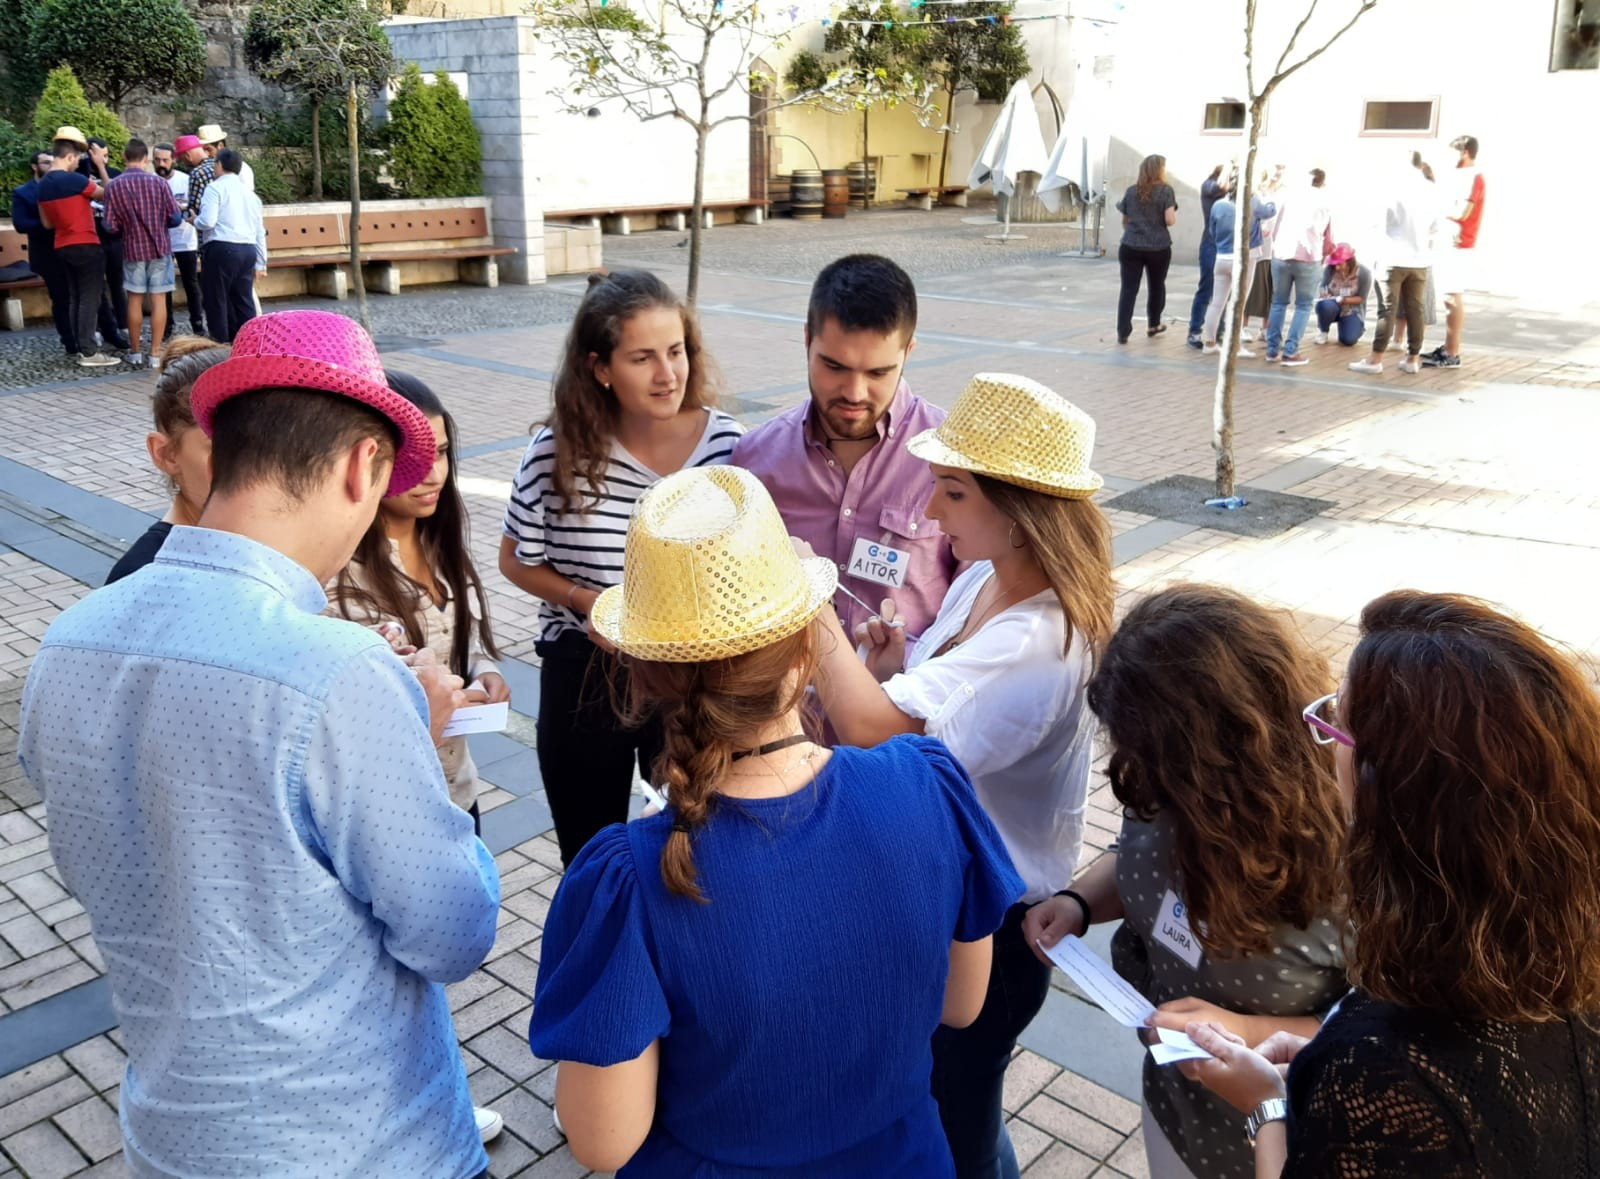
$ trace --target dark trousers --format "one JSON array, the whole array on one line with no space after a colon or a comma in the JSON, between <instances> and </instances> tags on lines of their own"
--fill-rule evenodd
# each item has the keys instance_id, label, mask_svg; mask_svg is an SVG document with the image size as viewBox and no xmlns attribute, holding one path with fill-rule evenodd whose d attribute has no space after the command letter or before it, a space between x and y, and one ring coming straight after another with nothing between
<instances>
[{"instance_id":1,"label":"dark trousers","mask_svg":"<svg viewBox=\"0 0 1600 1179\"><path fill-rule=\"evenodd\" d=\"M63 272L68 296L69 314L75 344L81 355L95 352L94 338L95 321L103 292L105 277L103 249L98 245L81 244L63 247L54 252Z\"/></svg>"},{"instance_id":2,"label":"dark trousers","mask_svg":"<svg viewBox=\"0 0 1600 1179\"><path fill-rule=\"evenodd\" d=\"M1316 303L1315 308L1320 331L1327 332L1337 324L1337 332L1338 342L1344 346L1353 346L1360 338L1364 330L1364 319L1359 311L1346 316L1339 315L1340 305L1337 299L1328 298L1320 300Z\"/></svg>"},{"instance_id":3,"label":"dark trousers","mask_svg":"<svg viewBox=\"0 0 1600 1179\"><path fill-rule=\"evenodd\" d=\"M52 243L30 234L29 243L29 268L44 282L50 299L53 321L63 347L68 354L78 353L75 329L72 322L70 296L64 270L56 255Z\"/></svg>"},{"instance_id":4,"label":"dark trousers","mask_svg":"<svg viewBox=\"0 0 1600 1179\"><path fill-rule=\"evenodd\" d=\"M1121 272L1121 284L1117 317L1117 333L1120 341L1131 335L1133 310L1143 276L1148 278L1147 307L1148 326L1155 329L1160 323L1166 300L1165 282L1172 255L1170 246L1155 251L1123 245L1119 247L1119 261Z\"/></svg>"},{"instance_id":5,"label":"dark trousers","mask_svg":"<svg viewBox=\"0 0 1600 1179\"><path fill-rule=\"evenodd\" d=\"M205 317L199 277L199 251L176 251L173 256L186 297L186 304L192 331L195 335L205 335ZM173 301L172 291L166 294L167 310L167 336L174 334Z\"/></svg>"},{"instance_id":6,"label":"dark trousers","mask_svg":"<svg viewBox=\"0 0 1600 1179\"><path fill-rule=\"evenodd\" d=\"M1200 275L1194 300L1192 304L1188 331L1191 336L1200 333L1204 325L1205 315L1213 294L1214 286L1214 270L1217 252L1215 240L1208 235L1202 239L1199 255Z\"/></svg>"},{"instance_id":7,"label":"dark trousers","mask_svg":"<svg viewBox=\"0 0 1600 1179\"><path fill-rule=\"evenodd\" d=\"M1382 308L1375 334L1373 349L1375 354L1381 354L1387 350L1393 330L1393 321L1397 311L1405 317L1407 332L1407 349L1410 356L1415 357L1421 353L1426 324L1426 303L1425 296L1429 272L1428 268L1395 267L1390 269L1387 284L1387 298L1382 301Z\"/></svg>"},{"instance_id":8,"label":"dark trousers","mask_svg":"<svg viewBox=\"0 0 1600 1179\"><path fill-rule=\"evenodd\" d=\"M538 760L564 866L569 864L586 843L605 826L627 820L635 764L649 780L654 761L663 748L660 725L652 721L641 729L627 729L618 719L611 704L610 681L618 674L616 661L595 648L585 636L572 632L541 650L540 701L536 732Z\"/></svg>"},{"instance_id":9,"label":"dark trousers","mask_svg":"<svg viewBox=\"0 0 1600 1179\"><path fill-rule=\"evenodd\" d=\"M1022 935L1021 923L1028 906L1020 903L1012 907L993 939L993 958L987 993L977 1020L967 1028L939 1027L933 1038L932 1090L955 1162L957 1179L998 1179L1002 1174L1002 1158L1009 1160L1012 1152L1003 1145L1002 1091L1005 1072L1018 1037L1042 1007L1048 993L1051 969L1033 955Z\"/></svg>"},{"instance_id":10,"label":"dark trousers","mask_svg":"<svg viewBox=\"0 0 1600 1179\"><path fill-rule=\"evenodd\" d=\"M100 233L101 247L104 258L105 281L98 315L99 329L107 344L125 337L127 320L127 298L124 286L124 259L122 236ZM138 348L138 342L132 342L131 347Z\"/></svg>"},{"instance_id":11,"label":"dark trousers","mask_svg":"<svg viewBox=\"0 0 1600 1179\"><path fill-rule=\"evenodd\" d=\"M254 316L253 277L256 260L255 245L213 241L202 247L201 285L205 319L211 339L231 344L241 326Z\"/></svg>"}]
</instances>

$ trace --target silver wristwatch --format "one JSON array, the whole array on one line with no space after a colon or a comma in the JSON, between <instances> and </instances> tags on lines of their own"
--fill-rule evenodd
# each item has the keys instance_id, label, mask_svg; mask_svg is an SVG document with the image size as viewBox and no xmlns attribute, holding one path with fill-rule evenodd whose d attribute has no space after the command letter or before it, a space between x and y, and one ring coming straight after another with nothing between
<instances>
[{"instance_id":1,"label":"silver wristwatch","mask_svg":"<svg viewBox=\"0 0 1600 1179\"><path fill-rule=\"evenodd\" d=\"M1262 1128L1270 1122L1287 1120L1288 1106L1285 1098L1275 1097L1262 1102L1246 1117L1246 1127L1248 1138L1252 1146Z\"/></svg>"}]
</instances>

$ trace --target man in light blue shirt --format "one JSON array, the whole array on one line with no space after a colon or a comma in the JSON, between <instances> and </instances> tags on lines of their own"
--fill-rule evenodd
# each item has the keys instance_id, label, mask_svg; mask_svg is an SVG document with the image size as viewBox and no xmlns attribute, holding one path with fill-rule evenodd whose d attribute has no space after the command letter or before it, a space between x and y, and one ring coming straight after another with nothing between
<instances>
[{"instance_id":1,"label":"man in light blue shirt","mask_svg":"<svg viewBox=\"0 0 1600 1179\"><path fill-rule=\"evenodd\" d=\"M47 633L25 686L18 756L48 805L51 849L64 881L89 913L129 1052L120 1110L127 1165L135 1176L393 1176L468 1179L487 1167L442 984L468 976L494 943L499 888L494 862L449 794L433 745L460 696L460 680L437 668L408 670L375 631L323 616L323 584L346 563L384 496L414 485L431 466L435 444L425 416L388 390L373 344L353 321L323 311L260 316L242 332L231 358L206 372L192 394L196 420L213 437L214 485L199 528L175 527L155 563L64 611Z\"/></svg>"},{"instance_id":2,"label":"man in light blue shirt","mask_svg":"<svg viewBox=\"0 0 1600 1179\"><path fill-rule=\"evenodd\" d=\"M241 178L242 158L236 151L226 150L218 155L219 172L217 178L205 187L195 224L200 234L202 262L201 281L205 319L213 339L231 343L244 323L257 314L253 291L256 276L266 272L268 259L262 202Z\"/></svg>"}]
</instances>

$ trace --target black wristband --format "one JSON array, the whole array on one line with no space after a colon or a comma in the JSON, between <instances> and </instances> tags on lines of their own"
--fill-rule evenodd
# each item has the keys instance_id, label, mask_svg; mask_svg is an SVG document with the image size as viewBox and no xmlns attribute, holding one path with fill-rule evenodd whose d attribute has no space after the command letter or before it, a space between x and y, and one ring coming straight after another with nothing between
<instances>
[{"instance_id":1,"label":"black wristband","mask_svg":"<svg viewBox=\"0 0 1600 1179\"><path fill-rule=\"evenodd\" d=\"M1057 897L1067 897L1074 901L1080 906L1083 916L1083 928L1085 932L1093 923L1091 907L1084 897L1070 888L1061 890L1054 894Z\"/></svg>"}]
</instances>

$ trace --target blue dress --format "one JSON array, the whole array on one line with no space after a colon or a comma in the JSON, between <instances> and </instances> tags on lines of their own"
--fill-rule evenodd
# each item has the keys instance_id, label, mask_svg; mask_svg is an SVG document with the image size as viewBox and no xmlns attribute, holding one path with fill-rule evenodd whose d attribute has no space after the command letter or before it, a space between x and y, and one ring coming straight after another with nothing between
<instances>
[{"instance_id":1,"label":"blue dress","mask_svg":"<svg viewBox=\"0 0 1600 1179\"><path fill-rule=\"evenodd\" d=\"M942 1014L951 940L977 941L995 930L1024 887L964 771L939 741L905 735L873 749L839 748L811 785L787 797L718 800L693 846L704 905L669 893L660 879L659 857L672 825L671 813L606 828L573 861L554 899L546 922L530 1032L530 1047L541 1058L606 1066L637 1058L655 1039L661 1041L656 1119L648 1138L618 1177L932 1177L955 1174L930 1089L932 1035Z\"/></svg>"}]
</instances>

